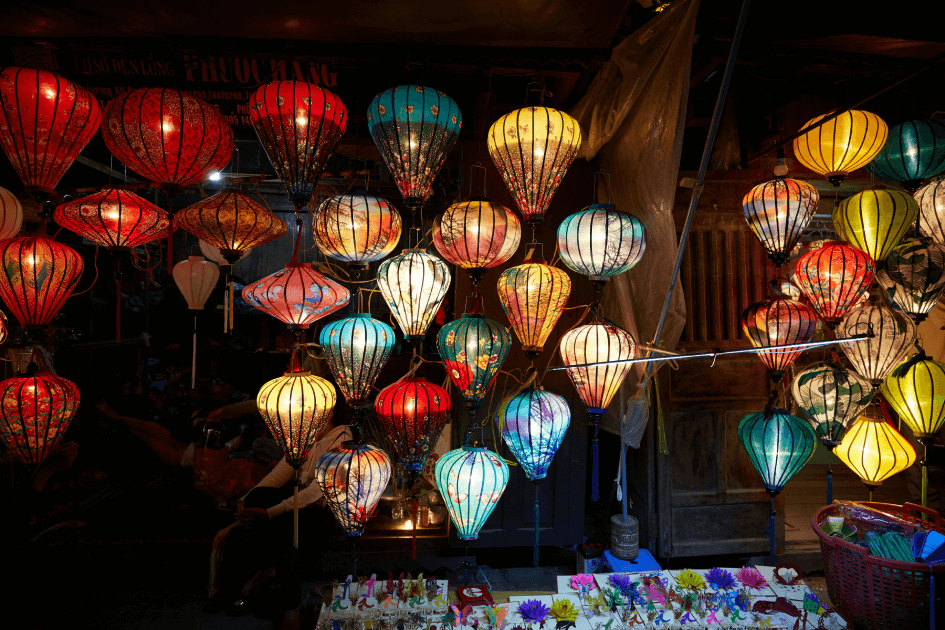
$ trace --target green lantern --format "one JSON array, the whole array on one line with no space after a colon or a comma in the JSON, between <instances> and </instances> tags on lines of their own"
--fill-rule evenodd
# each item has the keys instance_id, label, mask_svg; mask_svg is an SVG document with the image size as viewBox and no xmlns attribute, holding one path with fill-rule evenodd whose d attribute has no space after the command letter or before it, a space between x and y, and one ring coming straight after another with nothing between
<instances>
[{"instance_id":1,"label":"green lantern","mask_svg":"<svg viewBox=\"0 0 945 630\"><path fill-rule=\"evenodd\" d=\"M474 415L493 383L508 354L511 344L511 338L502 325L481 314L478 303L471 313L464 314L458 319L448 323L441 328L437 336L437 348L443 360L448 375L463 397L470 414Z\"/></svg>"},{"instance_id":2,"label":"green lantern","mask_svg":"<svg viewBox=\"0 0 945 630\"><path fill-rule=\"evenodd\" d=\"M897 182L911 192L915 192L924 180L945 171L945 123L939 120L925 120L921 119L903 122L890 128L888 138L882 149L867 167L880 179Z\"/></svg>"}]
</instances>

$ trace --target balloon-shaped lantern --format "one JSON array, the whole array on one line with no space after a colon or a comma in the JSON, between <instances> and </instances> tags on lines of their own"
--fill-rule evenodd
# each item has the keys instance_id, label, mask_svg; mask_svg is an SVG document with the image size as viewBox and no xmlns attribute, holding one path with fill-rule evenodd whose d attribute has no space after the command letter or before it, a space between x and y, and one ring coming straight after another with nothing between
<instances>
[{"instance_id":1,"label":"balloon-shaped lantern","mask_svg":"<svg viewBox=\"0 0 945 630\"><path fill-rule=\"evenodd\" d=\"M851 172L867 165L883 147L888 134L888 127L882 119L874 114L863 110L848 110L828 121L815 127L827 114L815 117L806 123L802 129L811 129L793 141L794 154L797 160L807 168L823 176L836 186Z\"/></svg>"},{"instance_id":2,"label":"balloon-shaped lantern","mask_svg":"<svg viewBox=\"0 0 945 630\"><path fill-rule=\"evenodd\" d=\"M852 312L842 321L837 330L838 337L849 337L859 334L865 334L871 330L874 336L851 344L841 344L841 348L857 372L875 386L880 384L900 362L904 360L912 348L916 338L916 326L908 316L881 305L867 305Z\"/></svg>"},{"instance_id":3,"label":"balloon-shaped lantern","mask_svg":"<svg viewBox=\"0 0 945 630\"><path fill-rule=\"evenodd\" d=\"M347 122L347 112L341 100L331 92L309 82L287 81L274 81L259 87L250 98L249 105L250 122L297 210L303 208L308 202L327 161L344 133Z\"/></svg>"},{"instance_id":4,"label":"balloon-shaped lantern","mask_svg":"<svg viewBox=\"0 0 945 630\"><path fill-rule=\"evenodd\" d=\"M368 109L368 129L394 179L406 206L414 212L421 207L450 150L457 141L462 123L462 116L456 102L444 93L429 87L414 85L400 85L376 95Z\"/></svg>"},{"instance_id":5,"label":"balloon-shaped lantern","mask_svg":"<svg viewBox=\"0 0 945 630\"><path fill-rule=\"evenodd\" d=\"M570 295L571 283L567 273L538 259L530 259L517 266L509 268L502 273L498 281L498 289L499 297L507 316L524 348L526 356L533 360L539 355L547 339L558 320Z\"/></svg>"},{"instance_id":6,"label":"balloon-shaped lantern","mask_svg":"<svg viewBox=\"0 0 945 630\"><path fill-rule=\"evenodd\" d=\"M646 247L645 230L641 221L631 214L620 212L611 204L594 204L581 211L566 217L557 230L557 242L562 262L570 269L580 274L586 275L599 291L610 277L618 275L632 269L642 257Z\"/></svg>"},{"instance_id":7,"label":"balloon-shaped lantern","mask_svg":"<svg viewBox=\"0 0 945 630\"><path fill-rule=\"evenodd\" d=\"M139 196L119 189L106 189L60 205L54 211L53 218L59 225L99 245L112 249L128 250L166 236L170 230L171 222L166 212Z\"/></svg>"},{"instance_id":8,"label":"balloon-shaped lantern","mask_svg":"<svg viewBox=\"0 0 945 630\"><path fill-rule=\"evenodd\" d=\"M242 292L243 299L256 308L284 322L290 330L298 331L307 329L312 323L344 307L350 300L350 291L332 279L313 270L309 263L288 263L285 268L255 282L246 285Z\"/></svg>"},{"instance_id":9,"label":"balloon-shaped lantern","mask_svg":"<svg viewBox=\"0 0 945 630\"><path fill-rule=\"evenodd\" d=\"M316 463L315 479L334 515L348 536L359 536L363 533L366 522L373 515L391 476L391 461L383 450L362 442L347 441L340 446L324 453Z\"/></svg>"},{"instance_id":10,"label":"balloon-shaped lantern","mask_svg":"<svg viewBox=\"0 0 945 630\"><path fill-rule=\"evenodd\" d=\"M98 102L92 94L85 89L51 72L17 67L8 67L0 71L0 144L28 191L39 199L52 194L63 175L70 167L100 126L102 115Z\"/></svg>"},{"instance_id":11,"label":"balloon-shaped lantern","mask_svg":"<svg viewBox=\"0 0 945 630\"><path fill-rule=\"evenodd\" d=\"M473 312L464 314L459 318L446 324L439 331L437 337L437 349L442 358L448 375L461 394L473 420L488 391L492 386L507 356L511 346L511 339L504 326L486 317L476 307Z\"/></svg>"},{"instance_id":12,"label":"balloon-shaped lantern","mask_svg":"<svg viewBox=\"0 0 945 630\"><path fill-rule=\"evenodd\" d=\"M813 338L817 324L817 317L812 309L800 302L790 299L775 297L749 306L743 313L741 318L742 330L754 347L763 348L809 342ZM784 373L803 350L797 347L780 350L764 350L757 355L767 368L771 379L776 382L780 381Z\"/></svg>"},{"instance_id":13,"label":"balloon-shaped lantern","mask_svg":"<svg viewBox=\"0 0 945 630\"><path fill-rule=\"evenodd\" d=\"M346 398L349 407L357 411L370 404L371 390L378 376L391 354L395 340L395 334L392 328L384 322L371 318L370 313L357 313L348 318L333 321L322 328L319 340L336 383Z\"/></svg>"},{"instance_id":14,"label":"balloon-shaped lantern","mask_svg":"<svg viewBox=\"0 0 945 630\"><path fill-rule=\"evenodd\" d=\"M831 328L836 328L837 324L854 306L872 282L874 270L873 260L862 251L837 241L832 241L803 255L797 262L795 275L798 287L810 302L819 317Z\"/></svg>"},{"instance_id":15,"label":"balloon-shaped lantern","mask_svg":"<svg viewBox=\"0 0 945 630\"><path fill-rule=\"evenodd\" d=\"M450 406L449 394L441 387L422 378L405 378L390 385L379 392L375 401L375 410L381 425L394 444L399 457L404 463L405 469L415 476L421 471L428 454L436 443L443 428L449 420Z\"/></svg>"},{"instance_id":16,"label":"balloon-shaped lantern","mask_svg":"<svg viewBox=\"0 0 945 630\"><path fill-rule=\"evenodd\" d=\"M415 344L419 343L436 314L448 290L451 278L449 268L442 260L421 249L412 249L385 261L378 267L377 286L402 330L407 341Z\"/></svg>"},{"instance_id":17,"label":"balloon-shaped lantern","mask_svg":"<svg viewBox=\"0 0 945 630\"><path fill-rule=\"evenodd\" d=\"M205 258L221 267L225 266L229 266L233 264L224 257L221 250L217 247L208 243L204 239L199 239L198 243L200 251ZM243 259L249 254L250 250L244 250L235 263Z\"/></svg>"},{"instance_id":18,"label":"balloon-shaped lantern","mask_svg":"<svg viewBox=\"0 0 945 630\"><path fill-rule=\"evenodd\" d=\"M23 328L37 328L49 324L71 294L83 272L84 264L80 255L72 248L56 242L44 235L18 237L0 242L0 297Z\"/></svg>"},{"instance_id":19,"label":"balloon-shaped lantern","mask_svg":"<svg viewBox=\"0 0 945 630\"><path fill-rule=\"evenodd\" d=\"M919 208L919 216L918 221L919 229L922 234L931 238L939 245L945 245L945 180L940 179L927 184L913 194Z\"/></svg>"},{"instance_id":20,"label":"balloon-shaped lantern","mask_svg":"<svg viewBox=\"0 0 945 630\"><path fill-rule=\"evenodd\" d=\"M204 306L219 278L219 267L200 256L190 256L187 260L179 262L174 267L172 273L174 281L183 295L191 311L203 310ZM193 349L192 354L192 389L195 389L197 351L197 315L195 311L194 316Z\"/></svg>"},{"instance_id":21,"label":"balloon-shaped lantern","mask_svg":"<svg viewBox=\"0 0 945 630\"><path fill-rule=\"evenodd\" d=\"M319 250L328 257L345 262L349 266L359 270L367 268L368 264L385 258L394 250L401 236L402 220L397 210L384 199L363 194L344 194L331 197L323 201L314 212L312 222L314 241Z\"/></svg>"},{"instance_id":22,"label":"balloon-shaped lantern","mask_svg":"<svg viewBox=\"0 0 945 630\"><path fill-rule=\"evenodd\" d=\"M796 244L818 208L820 195L816 188L807 182L786 178L777 178L758 185L751 189L744 197L742 201L744 215L749 227L764 247L771 259L779 266L787 262Z\"/></svg>"},{"instance_id":23,"label":"balloon-shaped lantern","mask_svg":"<svg viewBox=\"0 0 945 630\"><path fill-rule=\"evenodd\" d=\"M905 122L892 126L883 149L878 153L869 166L878 178L899 183L910 192L914 192L921 184L923 180L945 171L945 123L939 120L926 120L920 119Z\"/></svg>"},{"instance_id":24,"label":"balloon-shaped lantern","mask_svg":"<svg viewBox=\"0 0 945 630\"><path fill-rule=\"evenodd\" d=\"M810 422L821 442L831 450L840 443L847 429L860 414L866 409L873 398L873 387L870 382L852 371L832 362L818 362L797 373L792 384L792 391L795 402Z\"/></svg>"},{"instance_id":25,"label":"balloon-shaped lantern","mask_svg":"<svg viewBox=\"0 0 945 630\"><path fill-rule=\"evenodd\" d=\"M860 192L842 201L837 216L842 225L843 236L855 247L866 253L875 261L884 260L906 233L918 215L918 207L912 196L897 190L874 190Z\"/></svg>"},{"instance_id":26,"label":"balloon-shaped lantern","mask_svg":"<svg viewBox=\"0 0 945 630\"><path fill-rule=\"evenodd\" d=\"M917 323L923 321L945 291L945 247L926 239L907 239L893 249L887 258L885 270L878 271L876 275L878 283L886 292L889 302L908 315Z\"/></svg>"},{"instance_id":27,"label":"balloon-shaped lantern","mask_svg":"<svg viewBox=\"0 0 945 630\"><path fill-rule=\"evenodd\" d=\"M834 454L855 473L868 488L872 499L873 490L886 479L911 466L916 461L916 451L907 439L881 416L873 412L866 412L850 428L839 446L834 450Z\"/></svg>"},{"instance_id":28,"label":"balloon-shaped lantern","mask_svg":"<svg viewBox=\"0 0 945 630\"><path fill-rule=\"evenodd\" d=\"M0 240L16 237L22 227L23 215L23 209L21 203L14 194L4 188L0 187Z\"/></svg>"},{"instance_id":29,"label":"balloon-shaped lantern","mask_svg":"<svg viewBox=\"0 0 945 630\"><path fill-rule=\"evenodd\" d=\"M494 453L487 449L470 446L465 446L459 449L452 450L440 457L435 466L435 477L437 486L446 503L449 514L457 530L458 537L462 540L475 540L484 524L495 508L507 485L509 478L509 469L507 464Z\"/></svg>"},{"instance_id":30,"label":"balloon-shaped lantern","mask_svg":"<svg viewBox=\"0 0 945 630\"><path fill-rule=\"evenodd\" d=\"M518 248L521 237L521 225L516 215L510 210L499 204L485 201L467 201L453 204L434 220L432 236L435 247L446 260L466 270L474 286L478 284L486 270L500 265L509 260Z\"/></svg>"},{"instance_id":31,"label":"balloon-shaped lantern","mask_svg":"<svg viewBox=\"0 0 945 630\"><path fill-rule=\"evenodd\" d=\"M525 220L533 225L541 222L554 194L578 152L582 142L580 124L566 113L548 107L528 107L511 112L495 121L488 132L487 145L490 155L503 178Z\"/></svg>"},{"instance_id":32,"label":"balloon-shaped lantern","mask_svg":"<svg viewBox=\"0 0 945 630\"><path fill-rule=\"evenodd\" d=\"M0 310L0 345L2 345L7 339L9 335L9 322L7 316Z\"/></svg>"},{"instance_id":33,"label":"balloon-shaped lantern","mask_svg":"<svg viewBox=\"0 0 945 630\"><path fill-rule=\"evenodd\" d=\"M174 224L220 250L225 259L232 263L244 255L248 250L281 237L288 230L285 222L270 211L241 192L229 190L224 190L218 194L191 205L176 213L174 217Z\"/></svg>"}]
</instances>

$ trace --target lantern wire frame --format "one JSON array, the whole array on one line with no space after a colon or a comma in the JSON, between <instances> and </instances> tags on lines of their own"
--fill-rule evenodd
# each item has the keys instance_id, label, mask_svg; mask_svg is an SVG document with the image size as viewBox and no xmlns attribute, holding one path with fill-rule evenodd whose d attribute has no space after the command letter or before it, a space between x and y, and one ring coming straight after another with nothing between
<instances>
[{"instance_id":1,"label":"lantern wire frame","mask_svg":"<svg viewBox=\"0 0 945 630\"><path fill-rule=\"evenodd\" d=\"M886 268L878 271L876 275L878 284L885 291L887 301L906 314L917 324L925 320L927 315L938 302L945 291L945 248L926 237L921 239L907 239L892 249L886 261Z\"/></svg>"},{"instance_id":2,"label":"lantern wire frame","mask_svg":"<svg viewBox=\"0 0 945 630\"><path fill-rule=\"evenodd\" d=\"M846 110L826 122L821 123L829 114L818 116L807 122L801 130L811 129L794 139L793 146L795 157L802 165L823 176L835 186L839 185L848 174L867 165L884 146L888 133L888 126L879 116L863 110Z\"/></svg>"},{"instance_id":3,"label":"lantern wire frame","mask_svg":"<svg viewBox=\"0 0 945 630\"><path fill-rule=\"evenodd\" d=\"M789 344L809 342L815 334L817 325L817 315L813 310L800 302L784 298L776 297L749 306L743 313L741 318L742 330L754 347L767 348ZM770 377L776 384L801 353L801 349L781 350L766 349L758 353L759 358L767 368Z\"/></svg>"},{"instance_id":4,"label":"lantern wire frame","mask_svg":"<svg viewBox=\"0 0 945 630\"><path fill-rule=\"evenodd\" d=\"M345 396L349 407L358 412L370 404L369 396L378 376L391 355L395 341L395 331L384 322L372 318L370 313L356 313L349 317L328 323L322 329L319 336L320 344L337 385Z\"/></svg>"},{"instance_id":5,"label":"lantern wire frame","mask_svg":"<svg viewBox=\"0 0 945 630\"><path fill-rule=\"evenodd\" d=\"M555 267L547 265L542 259L527 259L519 265L505 270L500 276L497 287L500 300L508 318L518 338L523 345L526 356L533 361L540 353L547 339L562 313L570 294L571 282L566 272Z\"/></svg>"},{"instance_id":6,"label":"lantern wire frame","mask_svg":"<svg viewBox=\"0 0 945 630\"><path fill-rule=\"evenodd\" d=\"M377 287L384 298L408 342L415 346L419 344L438 310L450 286L451 278L449 267L441 259L428 253L423 249L407 249L401 254L385 261L379 266L377 276Z\"/></svg>"},{"instance_id":7,"label":"lantern wire frame","mask_svg":"<svg viewBox=\"0 0 945 630\"><path fill-rule=\"evenodd\" d=\"M458 537L465 541L475 540L486 521L492 513L505 490L509 479L509 467L499 456L485 448L468 445L446 452L436 463L434 473L436 484L445 501L447 509L456 528Z\"/></svg>"},{"instance_id":8,"label":"lantern wire frame","mask_svg":"<svg viewBox=\"0 0 945 630\"><path fill-rule=\"evenodd\" d=\"M509 260L518 249L521 239L521 224L515 213L500 204L479 200L473 200L453 204L435 218L432 231L432 240L437 250L443 258L466 271L475 289L486 271Z\"/></svg>"},{"instance_id":9,"label":"lantern wire frame","mask_svg":"<svg viewBox=\"0 0 945 630\"><path fill-rule=\"evenodd\" d=\"M935 176L945 171L945 122L933 119L920 119L903 122L890 128L888 137L882 149L867 167L880 179L897 182L911 193L915 192L925 179Z\"/></svg>"},{"instance_id":10,"label":"lantern wire frame","mask_svg":"<svg viewBox=\"0 0 945 630\"><path fill-rule=\"evenodd\" d=\"M748 226L765 249L769 257L778 266L787 263L795 246L816 212L819 204L820 195L815 187L804 181L780 177L753 187L742 199L743 212Z\"/></svg>"},{"instance_id":11,"label":"lantern wire frame","mask_svg":"<svg viewBox=\"0 0 945 630\"><path fill-rule=\"evenodd\" d=\"M367 268L369 263L384 259L395 249L400 239L402 230L402 220L398 211L385 199L364 194L344 194L327 198L317 207L312 216L312 228L315 244L325 256L344 262L358 273Z\"/></svg>"},{"instance_id":12,"label":"lantern wire frame","mask_svg":"<svg viewBox=\"0 0 945 630\"><path fill-rule=\"evenodd\" d=\"M867 254L875 261L885 260L894 247L898 245L918 216L918 207L912 196L897 190L870 189L862 191L843 200L835 217L835 226L838 221L842 223L842 227L836 227L852 245Z\"/></svg>"},{"instance_id":13,"label":"lantern wire frame","mask_svg":"<svg viewBox=\"0 0 945 630\"><path fill-rule=\"evenodd\" d=\"M836 328L839 323L854 307L863 293L871 285L875 268L873 260L865 252L837 241L831 241L801 256L796 264L796 283L798 287L811 304L819 317L831 328Z\"/></svg>"},{"instance_id":14,"label":"lantern wire frame","mask_svg":"<svg viewBox=\"0 0 945 630\"><path fill-rule=\"evenodd\" d=\"M612 277L630 270L641 260L646 248L645 227L639 219L631 214L617 211L614 205L597 203L566 217L559 226L557 232L558 251L562 262L570 269L589 278L599 294L605 282Z\"/></svg>"},{"instance_id":15,"label":"lantern wire frame","mask_svg":"<svg viewBox=\"0 0 945 630\"><path fill-rule=\"evenodd\" d=\"M362 441L346 441L339 447L326 451L318 460L315 470L315 479L336 519L348 537L360 537L363 533L366 522L375 512L379 501L390 479L392 467L389 457L383 450Z\"/></svg>"}]
</instances>

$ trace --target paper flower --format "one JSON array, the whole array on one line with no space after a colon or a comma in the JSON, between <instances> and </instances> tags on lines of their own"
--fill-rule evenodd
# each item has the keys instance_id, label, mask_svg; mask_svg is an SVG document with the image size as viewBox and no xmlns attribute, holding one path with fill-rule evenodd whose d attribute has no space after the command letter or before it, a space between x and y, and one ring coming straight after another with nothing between
<instances>
[{"instance_id":1,"label":"paper flower","mask_svg":"<svg viewBox=\"0 0 945 630\"><path fill-rule=\"evenodd\" d=\"M609 578L610 583L624 596L629 595L632 590L632 583L629 575L615 573L610 575Z\"/></svg>"},{"instance_id":2,"label":"paper flower","mask_svg":"<svg viewBox=\"0 0 945 630\"><path fill-rule=\"evenodd\" d=\"M736 585L735 578L730 572L720 568L712 568L706 573L706 578L710 586L717 590L725 590L735 588Z\"/></svg>"},{"instance_id":3,"label":"paper flower","mask_svg":"<svg viewBox=\"0 0 945 630\"><path fill-rule=\"evenodd\" d=\"M564 599L561 599L554 602L550 609L550 615L559 621L567 621L572 622L576 621L579 613L577 608L568 600Z\"/></svg>"},{"instance_id":4,"label":"paper flower","mask_svg":"<svg viewBox=\"0 0 945 630\"><path fill-rule=\"evenodd\" d=\"M580 592L586 593L594 589L594 579L592 575L586 574L577 574L579 575L571 576L570 583L571 588Z\"/></svg>"},{"instance_id":5,"label":"paper flower","mask_svg":"<svg viewBox=\"0 0 945 630\"><path fill-rule=\"evenodd\" d=\"M546 619L549 613L549 608L536 599L531 600L526 600L520 603L518 610L519 614L525 622L540 623Z\"/></svg>"},{"instance_id":6,"label":"paper flower","mask_svg":"<svg viewBox=\"0 0 945 630\"><path fill-rule=\"evenodd\" d=\"M690 569L684 569L676 575L676 581L679 586L684 589L699 590L706 588L705 580L702 575Z\"/></svg>"},{"instance_id":7,"label":"paper flower","mask_svg":"<svg viewBox=\"0 0 945 630\"><path fill-rule=\"evenodd\" d=\"M761 573L755 569L747 567L742 567L734 576L747 588L753 588L760 589L768 586L767 582Z\"/></svg>"}]
</instances>

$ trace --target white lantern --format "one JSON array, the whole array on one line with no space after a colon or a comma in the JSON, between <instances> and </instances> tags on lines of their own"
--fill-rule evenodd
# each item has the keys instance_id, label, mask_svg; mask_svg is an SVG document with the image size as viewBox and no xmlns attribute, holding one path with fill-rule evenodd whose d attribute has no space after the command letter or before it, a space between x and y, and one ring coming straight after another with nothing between
<instances>
[{"instance_id":1,"label":"white lantern","mask_svg":"<svg viewBox=\"0 0 945 630\"><path fill-rule=\"evenodd\" d=\"M173 278L188 304L190 310L203 310L204 306L219 278L219 268L214 264L206 260L201 256L191 256L187 259L176 264L173 269Z\"/></svg>"}]
</instances>

